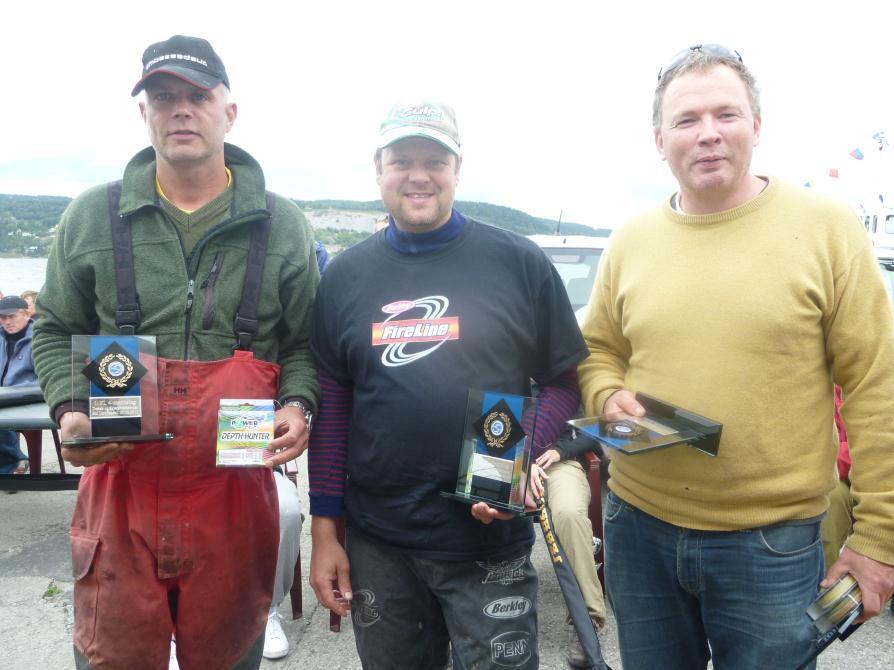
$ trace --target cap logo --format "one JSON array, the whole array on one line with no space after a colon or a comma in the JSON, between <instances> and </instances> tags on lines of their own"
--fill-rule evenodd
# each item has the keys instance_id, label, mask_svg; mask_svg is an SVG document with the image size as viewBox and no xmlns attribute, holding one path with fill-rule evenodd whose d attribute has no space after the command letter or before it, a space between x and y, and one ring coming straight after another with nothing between
<instances>
[{"instance_id":1,"label":"cap logo","mask_svg":"<svg viewBox=\"0 0 894 670\"><path fill-rule=\"evenodd\" d=\"M148 71L155 65L166 60L183 60L196 63L205 67L209 67L207 61L191 55L183 54L167 54L165 55L159 56L147 62L144 67L144 71Z\"/></svg>"},{"instance_id":2,"label":"cap logo","mask_svg":"<svg viewBox=\"0 0 894 670\"><path fill-rule=\"evenodd\" d=\"M406 108L400 111L399 118L406 118L412 116L422 116L431 119L440 119L443 117L443 113L439 110L427 105L423 106L415 106Z\"/></svg>"}]
</instances>

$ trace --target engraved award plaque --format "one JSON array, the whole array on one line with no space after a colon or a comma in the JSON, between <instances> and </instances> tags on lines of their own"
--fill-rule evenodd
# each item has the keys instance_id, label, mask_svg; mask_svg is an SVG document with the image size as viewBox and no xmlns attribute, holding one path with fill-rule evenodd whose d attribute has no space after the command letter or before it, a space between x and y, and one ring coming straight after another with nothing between
<instances>
[{"instance_id":1,"label":"engraved award plaque","mask_svg":"<svg viewBox=\"0 0 894 670\"><path fill-rule=\"evenodd\" d=\"M89 433L62 442L67 446L86 445L110 442L128 442L172 439L173 435L159 432L157 381L157 360L154 336L136 335L72 335L72 406L77 409L85 409L90 419Z\"/></svg>"},{"instance_id":2,"label":"engraved award plaque","mask_svg":"<svg viewBox=\"0 0 894 670\"><path fill-rule=\"evenodd\" d=\"M532 441L537 420L537 400L529 397L472 389L469 393L456 489L450 492L443 491L442 495L471 504L482 501L493 507L515 513L525 512L525 498L529 481Z\"/></svg>"},{"instance_id":3,"label":"engraved award plaque","mask_svg":"<svg viewBox=\"0 0 894 670\"><path fill-rule=\"evenodd\" d=\"M606 447L628 454L635 454L684 443L711 456L717 456L722 430L722 424L689 411L658 400L644 393L637 393L636 398L646 411L645 416L619 415L590 417L571 420L566 423Z\"/></svg>"}]
</instances>

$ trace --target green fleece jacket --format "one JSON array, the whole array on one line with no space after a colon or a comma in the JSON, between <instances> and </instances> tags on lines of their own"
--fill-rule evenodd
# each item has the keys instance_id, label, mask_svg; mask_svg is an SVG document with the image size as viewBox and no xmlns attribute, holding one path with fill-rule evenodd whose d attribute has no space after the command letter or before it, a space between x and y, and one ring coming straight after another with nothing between
<instances>
[{"instance_id":1,"label":"green fleece jacket","mask_svg":"<svg viewBox=\"0 0 894 670\"><path fill-rule=\"evenodd\" d=\"M187 257L175 226L163 213L155 187L155 151L149 146L132 159L125 170L119 210L132 227L136 288L143 316L136 333L156 336L158 356L172 359L215 360L229 357L235 341L233 323L241 296L252 225L268 217L263 173L256 160L236 146L225 144L225 161L233 174L235 192L231 209L221 222L206 232ZM90 189L73 201L63 213L48 261L46 281L37 302L42 317L35 328L33 352L38 378L50 408L71 400L71 334L116 334L115 316L116 298L115 267L105 185ZM319 278L310 226L294 203L276 195L258 312L259 330L253 345L255 357L281 365L280 398L303 397L316 406L319 394L314 362L308 347L312 304Z\"/></svg>"},{"instance_id":2,"label":"green fleece jacket","mask_svg":"<svg viewBox=\"0 0 894 670\"><path fill-rule=\"evenodd\" d=\"M619 454L612 459L610 487L618 496L652 516L682 527L710 530L738 530L821 515L828 506L827 495L836 484L837 435L833 420L833 380L844 388L843 416L848 433L853 464L850 477L856 502L854 533L846 543L857 552L894 565L894 319L868 237L853 213L844 204L774 180L755 199L728 211L696 216L675 212L667 202L616 231L600 265L583 333L591 354L578 368L586 414L600 414L607 397L618 388L642 391L723 423L719 453L715 458L683 446L630 456Z\"/></svg>"}]
</instances>

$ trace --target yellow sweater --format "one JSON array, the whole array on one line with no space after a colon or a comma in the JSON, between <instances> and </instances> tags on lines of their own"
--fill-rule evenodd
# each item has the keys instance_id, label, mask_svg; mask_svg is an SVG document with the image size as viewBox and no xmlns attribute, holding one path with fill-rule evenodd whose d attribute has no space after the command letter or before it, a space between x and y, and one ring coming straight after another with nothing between
<instances>
[{"instance_id":1,"label":"yellow sweater","mask_svg":"<svg viewBox=\"0 0 894 670\"><path fill-rule=\"evenodd\" d=\"M841 203L772 180L757 198L733 210L707 215L686 215L673 211L668 202L617 230L601 264L583 331L591 354L578 368L586 415L600 414L606 398L618 388L642 391L723 423L719 455L714 458L683 445L637 455L613 454L610 485L618 496L651 515L681 527L710 530L737 530L820 515L828 506L826 495L835 484L837 443L833 420L833 379L844 388L843 413L853 460L851 482L857 501L855 531L848 544L853 550L894 565L894 318L866 232L851 211Z\"/></svg>"}]
</instances>

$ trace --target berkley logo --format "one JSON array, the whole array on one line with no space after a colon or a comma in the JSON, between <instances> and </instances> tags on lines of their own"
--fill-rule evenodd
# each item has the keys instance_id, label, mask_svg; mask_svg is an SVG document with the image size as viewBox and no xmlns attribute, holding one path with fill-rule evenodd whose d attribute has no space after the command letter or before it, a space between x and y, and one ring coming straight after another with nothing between
<instances>
[{"instance_id":1,"label":"berkley logo","mask_svg":"<svg viewBox=\"0 0 894 670\"><path fill-rule=\"evenodd\" d=\"M381 356L382 364L389 367L403 366L430 354L448 341L460 339L460 325L458 317L445 316L450 301L444 296L428 296L414 300L401 300L392 302L382 307L382 311L391 315L384 321L372 324L371 342L372 346L386 346ZM397 320L398 314L405 318Z\"/></svg>"},{"instance_id":2,"label":"berkley logo","mask_svg":"<svg viewBox=\"0 0 894 670\"><path fill-rule=\"evenodd\" d=\"M491 639L492 659L495 664L508 667L518 666L527 662L531 655L529 634L523 631L510 631Z\"/></svg>"},{"instance_id":3,"label":"berkley logo","mask_svg":"<svg viewBox=\"0 0 894 670\"><path fill-rule=\"evenodd\" d=\"M527 597L520 596L499 599L487 604L483 609L483 613L487 616L492 618L501 619L515 618L523 615L531 609L531 602Z\"/></svg>"},{"instance_id":4,"label":"berkley logo","mask_svg":"<svg viewBox=\"0 0 894 670\"><path fill-rule=\"evenodd\" d=\"M391 314L397 314L409 310L414 306L414 302L409 300L402 300L390 303L381 308L384 313Z\"/></svg>"}]
</instances>

